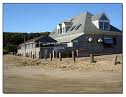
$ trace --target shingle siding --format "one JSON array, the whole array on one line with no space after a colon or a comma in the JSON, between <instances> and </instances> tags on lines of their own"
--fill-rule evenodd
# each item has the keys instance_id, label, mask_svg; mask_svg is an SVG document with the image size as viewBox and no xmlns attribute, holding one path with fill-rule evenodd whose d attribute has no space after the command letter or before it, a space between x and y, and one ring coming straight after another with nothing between
<instances>
[{"instance_id":1,"label":"shingle siding","mask_svg":"<svg viewBox=\"0 0 126 97\"><path fill-rule=\"evenodd\" d=\"M108 21L109 24L110 20L109 19L104 13L100 14L94 15L88 12L87 12L85 13L84 13L80 15L73 18L72 21L68 21L73 23L71 27L75 26L76 26L75 28L80 24L81 24L80 28L78 29L72 29L74 30L70 31L71 28L67 31L67 33L59 35L57 35L55 31L51 34L50 33L50 37L54 38L55 39L59 42L61 43L64 42L71 42L72 40L73 44L73 48L76 49L89 49L87 50L91 53L96 52L94 53L103 52L111 52L115 51L120 52L122 49L122 40L121 42L122 38L121 40L122 35L121 31L112 25L110 23L110 30L100 30L99 27L97 27L93 22L93 21L98 20L103 20ZM97 42L100 37L101 39L103 35L106 36L104 35L111 37L116 37L117 41L117 45L116 45L112 48L104 48L103 44L97 43ZM91 43L88 42L88 38L91 37L93 38L93 42ZM97 25L99 26L99 24ZM120 41L121 43L119 43ZM77 42L74 42L75 41Z\"/></svg>"},{"instance_id":2,"label":"shingle siding","mask_svg":"<svg viewBox=\"0 0 126 97\"><path fill-rule=\"evenodd\" d=\"M118 29L112 25L110 23L110 30L102 29L104 30L99 29L99 21L97 23L93 21L98 20L108 20L107 22L109 23L110 21L108 17L104 14L94 15L88 12L81 14L78 16L72 18L72 19L65 21L60 22L58 25L60 25L60 27L58 26L54 29L50 35L48 36L44 36L32 39L32 40L27 41L19 46L22 46L21 49L18 50L19 53L23 53L25 56L25 53L28 53L29 55L34 54L36 58L39 58L40 56L40 52L44 57L44 50L47 48L42 48L34 46L40 42L43 43L61 43L61 44L65 43L65 45L62 45L61 48L65 48L65 50L82 50L79 52L81 55L81 57L85 53L89 54L90 53L97 53L95 54L102 53L114 53L114 52L118 53L122 52L122 32ZM103 41L104 37L114 38L115 36L116 40L116 45L113 45L112 43L112 47L105 48L105 43L98 43L98 39L100 39L100 37ZM48 54L54 50L56 50L60 48L60 46L56 45L56 46L48 48ZM60 34L62 33L58 34L57 29L57 27L62 31L62 28L65 27L66 31L67 32ZM88 39L91 38L94 40L90 43L89 43ZM28 44L26 50L25 49L24 44ZM68 43L69 45L74 47L68 47Z\"/></svg>"},{"instance_id":3,"label":"shingle siding","mask_svg":"<svg viewBox=\"0 0 126 97\"><path fill-rule=\"evenodd\" d=\"M100 53L107 52L105 53L110 52L118 52L118 53L122 51L122 36L120 35L103 35L105 36L101 35L97 35L88 34L84 35L83 35L73 40L74 41L79 41L72 44L74 44L74 48L77 49L86 49L90 52L88 53ZM114 38L115 36L116 40L116 45L113 45L113 48L104 48L103 43L99 43L97 42L99 38L104 38L105 37ZM89 43L88 41L88 37L89 38L92 37L93 38L93 42Z\"/></svg>"},{"instance_id":4,"label":"shingle siding","mask_svg":"<svg viewBox=\"0 0 126 97\"><path fill-rule=\"evenodd\" d=\"M80 28L76 30L74 28L71 32L70 30L71 28L68 30L66 34L62 34L58 35L56 29L55 27L55 29L49 36L55 39L58 37L58 38L61 37L68 36L78 33L85 33L83 34L93 33L91 34L96 33L96 34L99 33L103 34L101 33L105 31L103 30L104 31L100 30L93 24L93 20L99 19L102 18L106 19L109 18L104 15L105 14L94 15L88 12L81 14L80 15L73 18L72 22L72 26L70 27L77 26L80 24L81 24ZM110 33L114 31L115 32L122 32L120 30L116 28L111 25L110 26ZM72 21L67 21L70 22Z\"/></svg>"}]
</instances>

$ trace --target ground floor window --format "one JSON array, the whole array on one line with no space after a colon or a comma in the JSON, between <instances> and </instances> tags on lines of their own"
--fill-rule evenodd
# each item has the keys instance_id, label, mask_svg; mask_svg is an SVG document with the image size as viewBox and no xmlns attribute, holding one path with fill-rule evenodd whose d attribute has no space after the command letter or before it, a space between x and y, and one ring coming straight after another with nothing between
<instances>
[{"instance_id":1,"label":"ground floor window","mask_svg":"<svg viewBox=\"0 0 126 97\"><path fill-rule=\"evenodd\" d=\"M106 48L113 48L114 46L115 44L116 46L116 38L115 37L113 38L105 37L104 39L103 46Z\"/></svg>"}]
</instances>

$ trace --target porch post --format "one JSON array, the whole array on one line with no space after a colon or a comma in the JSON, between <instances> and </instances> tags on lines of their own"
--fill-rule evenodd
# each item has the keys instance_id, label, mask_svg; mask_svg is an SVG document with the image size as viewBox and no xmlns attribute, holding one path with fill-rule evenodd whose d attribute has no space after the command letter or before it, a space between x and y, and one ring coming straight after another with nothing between
<instances>
[{"instance_id":1,"label":"porch post","mask_svg":"<svg viewBox=\"0 0 126 97\"><path fill-rule=\"evenodd\" d=\"M53 58L55 58L55 51L53 49Z\"/></svg>"}]
</instances>

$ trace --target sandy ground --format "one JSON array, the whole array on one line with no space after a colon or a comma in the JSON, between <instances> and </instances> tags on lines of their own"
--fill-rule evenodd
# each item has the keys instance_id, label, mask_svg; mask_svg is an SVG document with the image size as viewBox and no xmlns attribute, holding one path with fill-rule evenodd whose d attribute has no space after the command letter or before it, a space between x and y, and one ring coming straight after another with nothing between
<instances>
[{"instance_id":1,"label":"sandy ground","mask_svg":"<svg viewBox=\"0 0 126 97\"><path fill-rule=\"evenodd\" d=\"M3 92L6 93L122 93L122 86L123 88L122 79L122 56L121 54L117 54L117 58L118 64L113 66L112 62L115 55L108 55L96 56L95 59L96 63L90 63L90 61L89 57L77 58L75 63L71 58L66 58L61 61L57 59L53 59L51 62L50 59L46 59L48 60L40 59L42 60L27 58L18 56L6 55L3 56L3 74L4 72L3 79Z\"/></svg>"}]
</instances>

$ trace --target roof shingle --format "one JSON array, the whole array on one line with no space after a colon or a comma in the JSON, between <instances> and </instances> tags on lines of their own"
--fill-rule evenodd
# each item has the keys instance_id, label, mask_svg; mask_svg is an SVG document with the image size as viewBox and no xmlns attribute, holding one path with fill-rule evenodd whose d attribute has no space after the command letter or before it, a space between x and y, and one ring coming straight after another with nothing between
<instances>
[{"instance_id":1,"label":"roof shingle","mask_svg":"<svg viewBox=\"0 0 126 97\"><path fill-rule=\"evenodd\" d=\"M31 43L36 43L40 41L41 42L58 42L49 36L45 35L43 36L42 36L32 39L29 40L24 42L25 43L23 43L19 45Z\"/></svg>"}]
</instances>

